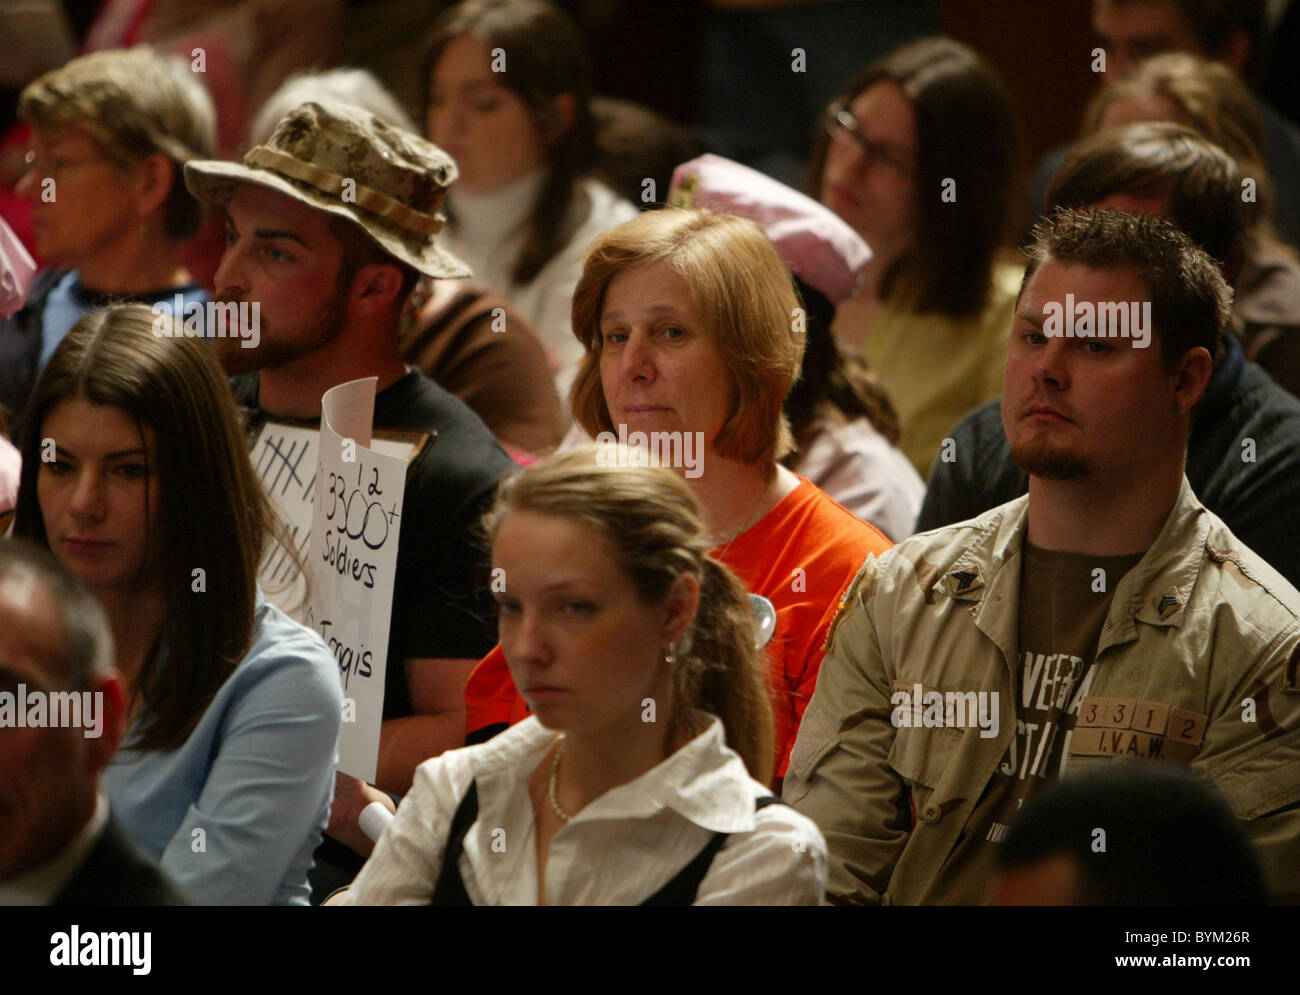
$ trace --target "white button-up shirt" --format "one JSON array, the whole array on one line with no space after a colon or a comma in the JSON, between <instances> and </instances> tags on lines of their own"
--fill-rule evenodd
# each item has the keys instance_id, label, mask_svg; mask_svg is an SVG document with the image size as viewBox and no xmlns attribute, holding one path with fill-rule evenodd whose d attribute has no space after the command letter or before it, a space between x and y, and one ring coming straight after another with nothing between
<instances>
[{"instance_id":1,"label":"white button-up shirt","mask_svg":"<svg viewBox=\"0 0 1300 995\"><path fill-rule=\"evenodd\" d=\"M696 905L813 905L821 902L827 870L825 841L814 823L783 804L755 810L755 800L771 792L749 776L741 758L725 744L721 721L711 716L708 728L649 771L595 799L559 828L551 840L546 866L545 894L551 905L637 905L669 882L704 848L715 831L730 834L696 891ZM341 904L428 904L438 877L453 815L473 780L477 785L479 815L466 834L458 866L467 894L475 905L534 905L538 896L536 827L528 787L529 778L559 735L530 717L486 743L448 752L418 766L413 785Z\"/></svg>"}]
</instances>

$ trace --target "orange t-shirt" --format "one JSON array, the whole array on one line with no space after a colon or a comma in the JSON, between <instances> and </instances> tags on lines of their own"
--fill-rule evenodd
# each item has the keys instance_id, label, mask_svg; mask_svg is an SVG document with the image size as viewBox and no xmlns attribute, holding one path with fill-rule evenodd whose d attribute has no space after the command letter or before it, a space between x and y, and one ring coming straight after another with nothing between
<instances>
[{"instance_id":1,"label":"orange t-shirt","mask_svg":"<svg viewBox=\"0 0 1300 995\"><path fill-rule=\"evenodd\" d=\"M889 540L873 526L858 519L802 476L799 486L729 546L712 553L734 571L750 591L770 599L777 613L776 631L764 651L773 706L776 777L784 777L801 718L814 689L829 627L839 607L841 597L869 554L879 555L892 546ZM529 714L526 704L515 688L499 643L474 669L466 685L467 729L470 734L492 725L517 723Z\"/></svg>"}]
</instances>

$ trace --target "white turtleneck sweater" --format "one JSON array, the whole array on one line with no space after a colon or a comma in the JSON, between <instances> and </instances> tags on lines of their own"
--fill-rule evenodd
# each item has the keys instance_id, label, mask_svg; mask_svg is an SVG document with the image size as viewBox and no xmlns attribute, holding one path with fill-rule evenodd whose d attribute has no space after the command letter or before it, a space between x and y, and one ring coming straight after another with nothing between
<instances>
[{"instance_id":1,"label":"white turtleneck sweater","mask_svg":"<svg viewBox=\"0 0 1300 995\"><path fill-rule=\"evenodd\" d=\"M571 330L570 315L572 295L581 274L586 252L596 236L638 215L636 207L591 178L580 182L579 195L573 206L573 221L585 215L570 240L527 285L515 285L509 277L524 241L527 218L544 181L544 175L537 171L487 195L473 195L451 188L447 201L455 220L439 237L439 243L471 267L475 281L505 296L532 324L548 355L567 412L567 393L584 350Z\"/></svg>"}]
</instances>

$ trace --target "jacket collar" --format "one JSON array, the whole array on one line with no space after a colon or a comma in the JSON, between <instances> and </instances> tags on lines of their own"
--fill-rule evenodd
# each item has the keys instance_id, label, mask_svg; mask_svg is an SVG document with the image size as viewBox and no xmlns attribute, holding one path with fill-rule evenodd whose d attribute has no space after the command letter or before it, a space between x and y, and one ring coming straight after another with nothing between
<instances>
[{"instance_id":1,"label":"jacket collar","mask_svg":"<svg viewBox=\"0 0 1300 995\"><path fill-rule=\"evenodd\" d=\"M1098 655L1108 646L1137 639L1136 621L1154 625L1179 626L1202 564L1210 527L1209 514L1193 493L1184 474L1177 499L1157 537L1135 567L1127 573L1116 588L1098 647ZM1027 525L1028 495L1023 496L974 520L975 535L965 551L934 584L934 592L972 603L972 612L977 626L999 645L1011 666L1018 652L1018 637L1021 557Z\"/></svg>"}]
</instances>

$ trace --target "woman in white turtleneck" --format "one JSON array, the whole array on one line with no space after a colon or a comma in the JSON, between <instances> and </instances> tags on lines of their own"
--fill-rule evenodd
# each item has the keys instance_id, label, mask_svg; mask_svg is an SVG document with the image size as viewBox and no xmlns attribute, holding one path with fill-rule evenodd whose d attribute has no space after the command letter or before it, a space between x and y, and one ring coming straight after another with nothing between
<instances>
[{"instance_id":1,"label":"woman in white turtleneck","mask_svg":"<svg viewBox=\"0 0 1300 995\"><path fill-rule=\"evenodd\" d=\"M570 327L571 300L589 243L601 233L633 217L637 208L583 173L589 165L593 146L588 69L580 35L566 14L543 0L468 0L449 9L435 26L426 60L426 126L430 138L455 158L460 174L447 199L449 222L439 242L471 266L475 280L505 295L532 324L547 352L563 398L584 351Z\"/></svg>"}]
</instances>

